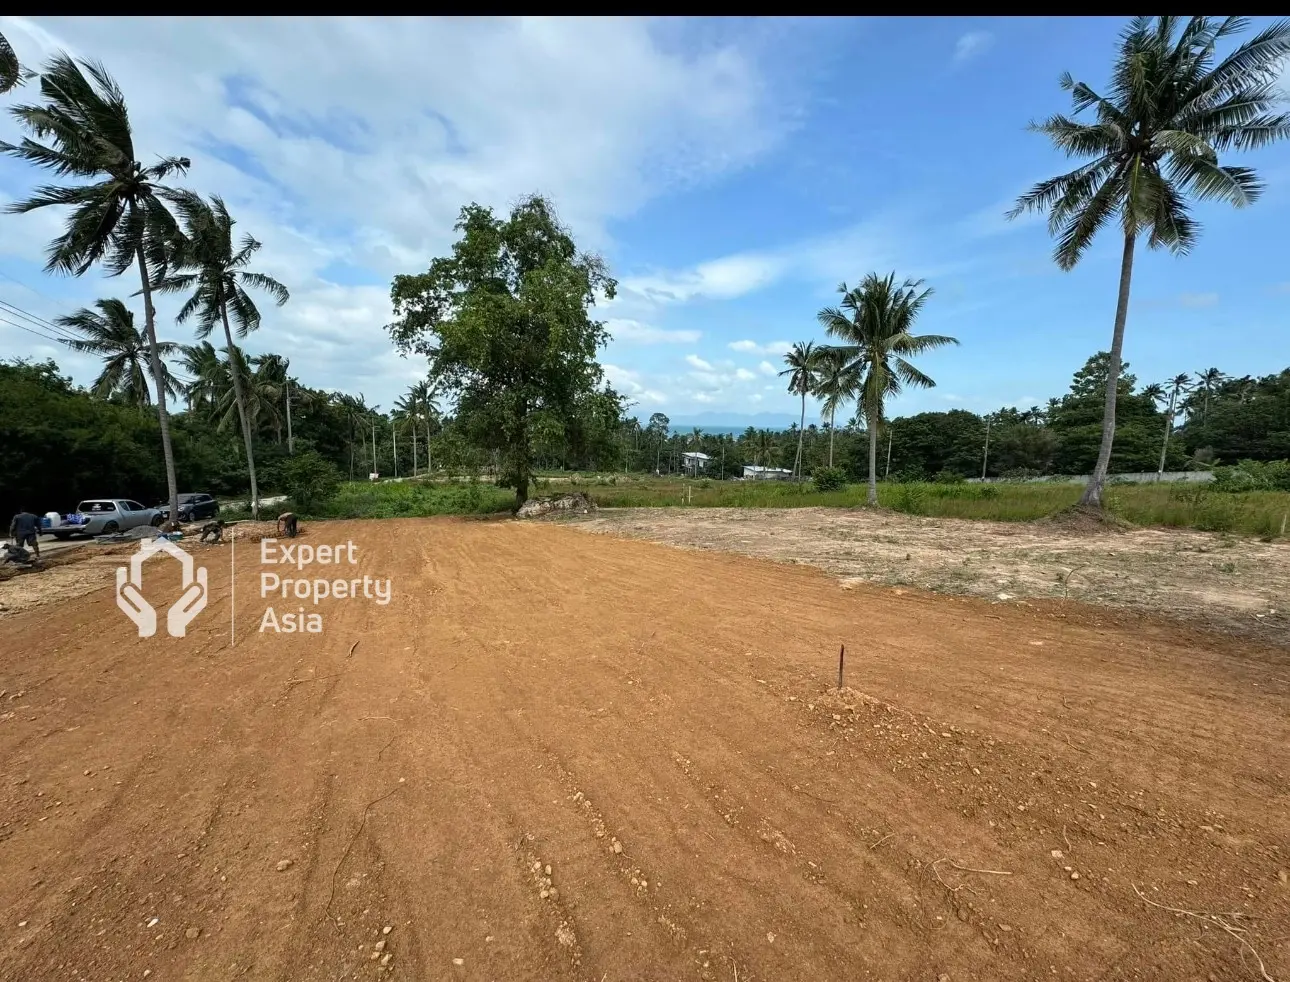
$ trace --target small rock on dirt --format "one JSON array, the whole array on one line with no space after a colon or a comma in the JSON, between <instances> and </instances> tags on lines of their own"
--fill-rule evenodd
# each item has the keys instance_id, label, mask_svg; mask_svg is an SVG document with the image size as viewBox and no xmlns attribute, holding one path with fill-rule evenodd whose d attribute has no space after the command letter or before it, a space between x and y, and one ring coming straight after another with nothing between
<instances>
[{"instance_id":1,"label":"small rock on dirt","mask_svg":"<svg viewBox=\"0 0 1290 982\"><path fill-rule=\"evenodd\" d=\"M617 841L613 841L611 848L615 854L621 854L623 850L621 843Z\"/></svg>"},{"instance_id":2,"label":"small rock on dirt","mask_svg":"<svg viewBox=\"0 0 1290 982\"><path fill-rule=\"evenodd\" d=\"M195 939L199 937L201 932L199 928L195 927L189 927L185 932L185 936L189 939Z\"/></svg>"},{"instance_id":3,"label":"small rock on dirt","mask_svg":"<svg viewBox=\"0 0 1290 982\"><path fill-rule=\"evenodd\" d=\"M392 926L387 925L382 928L382 934L387 935L392 932Z\"/></svg>"},{"instance_id":4,"label":"small rock on dirt","mask_svg":"<svg viewBox=\"0 0 1290 982\"><path fill-rule=\"evenodd\" d=\"M289 859L282 859L276 865L276 870L280 872L285 871L293 865L293 861Z\"/></svg>"}]
</instances>

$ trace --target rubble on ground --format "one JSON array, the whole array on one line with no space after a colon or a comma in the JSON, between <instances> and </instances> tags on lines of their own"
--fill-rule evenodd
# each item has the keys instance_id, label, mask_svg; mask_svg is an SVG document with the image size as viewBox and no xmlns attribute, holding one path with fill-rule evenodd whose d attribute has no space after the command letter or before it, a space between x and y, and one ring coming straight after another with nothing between
<instances>
[{"instance_id":1,"label":"rubble on ground","mask_svg":"<svg viewBox=\"0 0 1290 982\"><path fill-rule=\"evenodd\" d=\"M588 514L597 510L595 503L584 492L575 492L551 497L527 500L517 511L516 517L522 519L539 518L557 512L580 514Z\"/></svg>"}]
</instances>

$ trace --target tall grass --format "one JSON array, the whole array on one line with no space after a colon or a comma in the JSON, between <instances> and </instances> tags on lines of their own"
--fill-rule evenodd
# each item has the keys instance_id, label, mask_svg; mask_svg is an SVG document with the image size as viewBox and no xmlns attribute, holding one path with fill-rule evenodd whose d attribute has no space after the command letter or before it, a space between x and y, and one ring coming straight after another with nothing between
<instances>
[{"instance_id":1,"label":"tall grass","mask_svg":"<svg viewBox=\"0 0 1290 982\"><path fill-rule=\"evenodd\" d=\"M393 483L345 482L333 496L303 517L324 519L419 517L454 514L489 514L507 511L514 501L514 492L485 483L438 484L415 481Z\"/></svg>"},{"instance_id":2,"label":"tall grass","mask_svg":"<svg viewBox=\"0 0 1290 982\"><path fill-rule=\"evenodd\" d=\"M1290 515L1290 492L1224 493L1200 484L1111 484L1106 493L1107 506L1111 513L1135 525L1191 528L1272 538L1283 535L1282 524ZM612 485L606 479L582 479L579 486L604 507L746 507L750 508L853 507L865 504L865 486L852 485L838 491L818 492L811 485L786 482L722 482L668 478L623 479L620 475ZM1001 484L879 483L879 505L905 513L925 516L1000 521L1028 521L1046 517L1076 504L1083 488L1074 484Z\"/></svg>"},{"instance_id":3,"label":"tall grass","mask_svg":"<svg viewBox=\"0 0 1290 982\"><path fill-rule=\"evenodd\" d=\"M721 507L744 508L857 507L865 504L866 486L852 484L838 491L817 492L812 483L720 481L634 475L578 475L560 475L568 480L537 480L531 494L544 495L584 490L601 507ZM1223 492L1204 484L1110 484L1105 498L1109 512L1135 525L1188 528L1277 539L1290 532L1290 493L1278 491ZM1049 516L1077 503L1082 487L1072 484L1003 484L879 483L880 506L913 515L1010 522L1029 521ZM301 517L325 519L416 517L456 514L490 514L507 512L515 500L512 492L485 482L451 483L410 481L383 483L351 482L342 484L335 496Z\"/></svg>"}]
</instances>

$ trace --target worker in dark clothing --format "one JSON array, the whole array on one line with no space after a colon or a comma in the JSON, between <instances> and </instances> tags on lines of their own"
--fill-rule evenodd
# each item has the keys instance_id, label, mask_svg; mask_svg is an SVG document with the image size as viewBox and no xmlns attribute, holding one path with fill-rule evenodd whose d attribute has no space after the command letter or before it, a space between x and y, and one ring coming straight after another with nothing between
<instances>
[{"instance_id":1,"label":"worker in dark clothing","mask_svg":"<svg viewBox=\"0 0 1290 982\"><path fill-rule=\"evenodd\" d=\"M292 512L285 512L280 515L277 521L279 534L284 534L288 537L296 537L298 529L298 517Z\"/></svg>"},{"instance_id":2,"label":"worker in dark clothing","mask_svg":"<svg viewBox=\"0 0 1290 982\"><path fill-rule=\"evenodd\" d=\"M200 536L200 542L205 543L209 540L213 545L222 542L224 523L222 520L214 520L203 525Z\"/></svg>"},{"instance_id":3,"label":"worker in dark clothing","mask_svg":"<svg viewBox=\"0 0 1290 982\"><path fill-rule=\"evenodd\" d=\"M38 541L40 526L38 517L31 513L27 512L25 508L20 508L19 512L13 517L9 529L9 534L17 547L30 546L36 558L40 558L39 545Z\"/></svg>"}]
</instances>

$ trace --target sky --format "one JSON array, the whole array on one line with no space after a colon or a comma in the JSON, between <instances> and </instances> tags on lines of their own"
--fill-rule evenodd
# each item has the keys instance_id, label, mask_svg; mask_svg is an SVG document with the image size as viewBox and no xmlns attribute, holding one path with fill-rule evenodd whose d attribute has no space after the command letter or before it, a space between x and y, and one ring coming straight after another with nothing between
<instances>
[{"instance_id":1,"label":"sky","mask_svg":"<svg viewBox=\"0 0 1290 982\"><path fill-rule=\"evenodd\" d=\"M1025 124L1070 106L1057 81L1062 71L1104 88L1122 20L1093 18L741 19L0 18L0 30L30 67L59 50L103 61L125 92L141 158L183 154L193 161L183 186L224 198L243 231L263 242L258 268L287 284L292 298L282 309L263 301L264 325L245 347L286 354L304 385L357 393L384 410L426 372L423 359L398 356L388 338L390 281L450 252L459 208L473 200L503 211L528 192L547 194L582 248L603 254L619 284L618 296L594 310L612 338L600 356L607 377L642 418L661 411L677 422L796 417L801 407L778 374L791 341L826 341L815 314L870 272L923 279L934 290L917 328L962 342L918 361L938 385L900 396L889 413L1030 406L1062 393L1087 356L1110 345L1121 244L1112 230L1071 273L1057 269L1043 218L1004 219L1019 192L1073 166ZM1124 354L1143 383L1215 365L1232 375L1267 374L1290 365L1290 283L1285 230L1290 227L1289 142L1229 161L1257 167L1269 188L1251 208L1198 205L1204 236L1188 257L1139 250ZM54 358L81 385L94 381L96 362L44 337L46 322L113 295L141 308L134 280L44 274L44 251L61 221L53 208L0 217L0 320L0 357ZM20 198L48 177L8 157L0 158L0 204ZM174 323L176 300L158 301L160 337L189 343L192 330ZM0 140L20 135L7 113L0 121Z\"/></svg>"}]
</instances>

